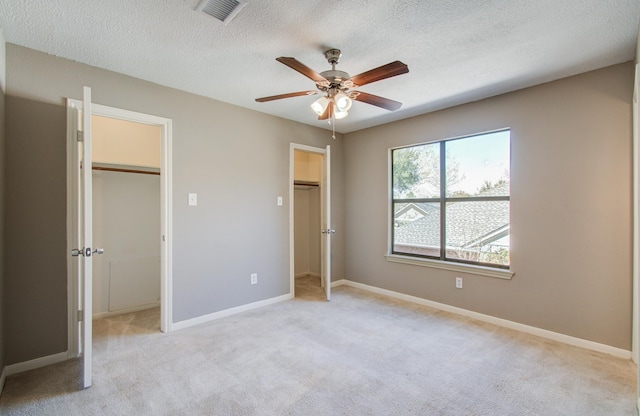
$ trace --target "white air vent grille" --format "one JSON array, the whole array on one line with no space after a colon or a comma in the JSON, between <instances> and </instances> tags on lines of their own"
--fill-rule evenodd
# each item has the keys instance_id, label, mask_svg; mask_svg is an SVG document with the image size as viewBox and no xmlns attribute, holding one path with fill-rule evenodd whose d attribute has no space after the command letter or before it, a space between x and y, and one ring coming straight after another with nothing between
<instances>
[{"instance_id":1,"label":"white air vent grille","mask_svg":"<svg viewBox=\"0 0 640 416\"><path fill-rule=\"evenodd\" d=\"M195 10L200 11L227 24L234 18L247 3L246 1L238 0L201 0Z\"/></svg>"}]
</instances>

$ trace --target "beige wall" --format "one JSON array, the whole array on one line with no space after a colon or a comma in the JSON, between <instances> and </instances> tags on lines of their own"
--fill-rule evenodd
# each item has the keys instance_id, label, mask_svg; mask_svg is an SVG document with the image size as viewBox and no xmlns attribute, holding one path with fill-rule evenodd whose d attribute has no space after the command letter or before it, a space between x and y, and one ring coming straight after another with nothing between
<instances>
[{"instance_id":1,"label":"beige wall","mask_svg":"<svg viewBox=\"0 0 640 416\"><path fill-rule=\"evenodd\" d=\"M157 304L160 293L160 271L159 267L160 251L160 176L145 174L94 170L92 175L93 191L93 246L104 248L104 254L93 258L93 315L117 311L119 305L129 305L126 307L136 307L149 303L151 299Z\"/></svg>"},{"instance_id":2,"label":"beige wall","mask_svg":"<svg viewBox=\"0 0 640 416\"><path fill-rule=\"evenodd\" d=\"M92 120L92 162L132 166L161 168L161 127L93 115Z\"/></svg>"},{"instance_id":3,"label":"beige wall","mask_svg":"<svg viewBox=\"0 0 640 416\"><path fill-rule=\"evenodd\" d=\"M67 324L66 301L66 166L65 143L66 120L65 97L80 98L83 85L91 86L95 103L173 119L173 321L177 322L289 293L289 217L288 206L290 142L319 147L332 146L332 199L336 229L342 229L342 140L340 136L334 141L328 131L270 116L9 44L7 53L7 159L7 238L6 309L7 363L11 364L60 352L66 350ZM336 236L332 270L337 279L343 276L343 236ZM198 193L198 207L187 207L187 195L190 191ZM252 272L259 273L259 285L249 285ZM276 206L276 195L285 197L283 206ZM33 253L37 253L38 261L33 261Z\"/></svg>"},{"instance_id":4,"label":"beige wall","mask_svg":"<svg viewBox=\"0 0 640 416\"><path fill-rule=\"evenodd\" d=\"M294 180L297 181L318 183L321 181L322 165L324 159L323 155L296 150L294 150Z\"/></svg>"},{"instance_id":5,"label":"beige wall","mask_svg":"<svg viewBox=\"0 0 640 416\"><path fill-rule=\"evenodd\" d=\"M627 350L631 349L631 172L631 110L633 83L633 64L627 63L469 104L345 135L344 152L346 209L345 277L351 280L431 300ZM499 129L511 127L511 246L512 281L387 262L384 256L387 251L388 203L388 148ZM464 277L464 290L455 289L455 276Z\"/></svg>"}]
</instances>

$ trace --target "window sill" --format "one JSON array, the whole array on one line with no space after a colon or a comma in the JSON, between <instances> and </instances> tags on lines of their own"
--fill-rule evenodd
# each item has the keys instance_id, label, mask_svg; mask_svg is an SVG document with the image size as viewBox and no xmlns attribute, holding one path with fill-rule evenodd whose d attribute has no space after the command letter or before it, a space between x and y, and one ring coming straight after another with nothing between
<instances>
[{"instance_id":1,"label":"window sill","mask_svg":"<svg viewBox=\"0 0 640 416\"><path fill-rule=\"evenodd\" d=\"M459 263L447 262L439 260L420 258L409 256L405 256L394 254L388 254L385 256L387 261L392 262L415 265L417 266L428 267L459 272L509 280L513 277L514 273L509 270L473 265Z\"/></svg>"}]
</instances>

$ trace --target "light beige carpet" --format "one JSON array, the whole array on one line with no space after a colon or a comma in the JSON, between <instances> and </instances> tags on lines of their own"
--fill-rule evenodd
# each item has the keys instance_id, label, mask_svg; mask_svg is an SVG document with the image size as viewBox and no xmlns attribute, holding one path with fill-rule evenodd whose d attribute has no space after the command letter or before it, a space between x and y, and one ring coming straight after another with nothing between
<instances>
[{"instance_id":1,"label":"light beige carpet","mask_svg":"<svg viewBox=\"0 0 640 416\"><path fill-rule=\"evenodd\" d=\"M600 354L346 287L334 288L332 302L322 302L321 289L311 279L299 280L301 297L169 334L160 334L157 309L95 321L94 386L81 392L76 389L78 366L76 360L8 377L0 402L1 415L450 415L542 415L546 416L635 415L635 367L631 362Z\"/></svg>"}]
</instances>

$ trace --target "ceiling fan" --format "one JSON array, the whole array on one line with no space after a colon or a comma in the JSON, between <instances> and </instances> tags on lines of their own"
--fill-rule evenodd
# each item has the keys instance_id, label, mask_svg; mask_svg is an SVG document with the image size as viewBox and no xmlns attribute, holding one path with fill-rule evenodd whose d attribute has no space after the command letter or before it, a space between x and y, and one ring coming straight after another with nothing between
<instances>
[{"instance_id":1,"label":"ceiling fan","mask_svg":"<svg viewBox=\"0 0 640 416\"><path fill-rule=\"evenodd\" d=\"M332 118L339 119L347 116L353 100L359 101L392 111L399 109L403 103L397 101L355 90L357 88L367 84L410 72L408 66L400 61L395 61L351 77L347 72L334 69L342 55L340 49L328 49L324 55L333 69L318 73L292 57L280 57L276 60L306 76L316 83L317 90L302 91L271 96L256 99L257 102L264 102L281 99L323 93L323 96L310 105L320 121Z\"/></svg>"}]
</instances>

